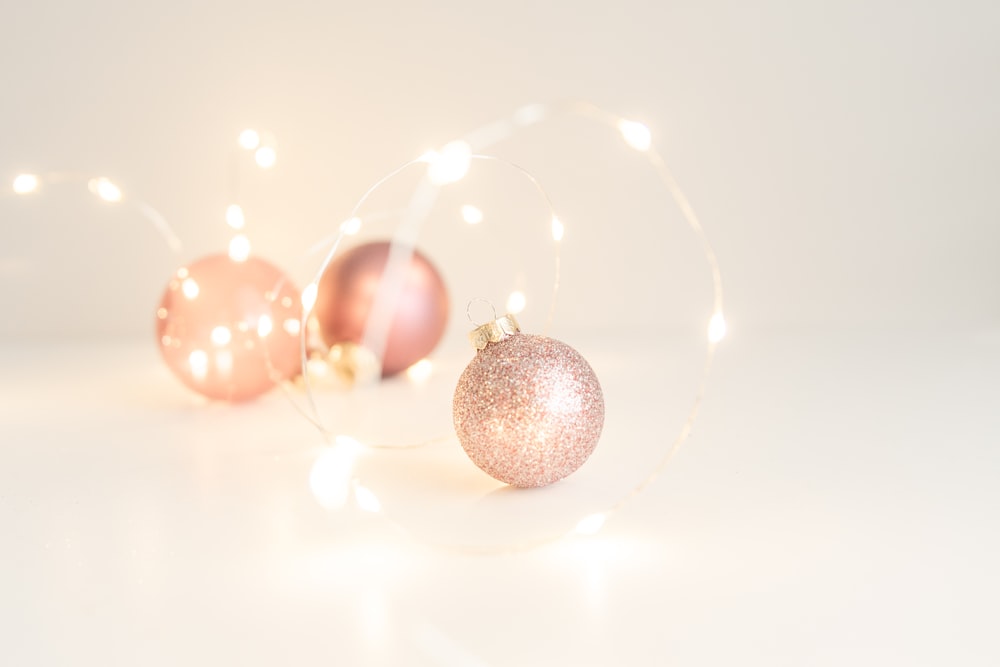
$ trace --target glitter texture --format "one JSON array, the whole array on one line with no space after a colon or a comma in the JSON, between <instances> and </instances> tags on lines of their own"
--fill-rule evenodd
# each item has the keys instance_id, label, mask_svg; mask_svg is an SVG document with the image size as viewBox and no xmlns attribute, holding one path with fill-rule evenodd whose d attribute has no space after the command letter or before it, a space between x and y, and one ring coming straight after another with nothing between
<instances>
[{"instance_id":1,"label":"glitter texture","mask_svg":"<svg viewBox=\"0 0 1000 667\"><path fill-rule=\"evenodd\" d=\"M491 343L477 353L458 380L453 403L454 422L459 441L473 462L492 477L517 487L540 487L556 482L578 469L592 453L598 442L604 422L604 398L598 379L587 361L575 350L562 342L543 336L517 333L499 342Z\"/></svg>"}]
</instances>

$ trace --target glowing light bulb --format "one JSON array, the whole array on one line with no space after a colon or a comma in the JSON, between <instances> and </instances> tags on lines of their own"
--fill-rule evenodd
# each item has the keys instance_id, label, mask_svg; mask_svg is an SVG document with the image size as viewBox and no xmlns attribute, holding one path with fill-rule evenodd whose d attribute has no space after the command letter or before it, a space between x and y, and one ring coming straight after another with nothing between
<instances>
[{"instance_id":1,"label":"glowing light bulb","mask_svg":"<svg viewBox=\"0 0 1000 667\"><path fill-rule=\"evenodd\" d=\"M309 283L303 290L301 294L301 302L304 310L307 312L311 311L315 303L317 296L317 283Z\"/></svg>"},{"instance_id":2,"label":"glowing light bulb","mask_svg":"<svg viewBox=\"0 0 1000 667\"><path fill-rule=\"evenodd\" d=\"M232 338L231 330L227 327L223 326L216 326L211 332L210 337L213 344L219 347L227 345L231 342Z\"/></svg>"},{"instance_id":3,"label":"glowing light bulb","mask_svg":"<svg viewBox=\"0 0 1000 667\"><path fill-rule=\"evenodd\" d=\"M428 177L433 185L443 185L456 182L462 179L468 171L471 161L471 147L466 141L456 140L445 145L440 152L432 153L429 157Z\"/></svg>"},{"instance_id":4,"label":"glowing light bulb","mask_svg":"<svg viewBox=\"0 0 1000 667\"><path fill-rule=\"evenodd\" d=\"M255 151L255 160L259 167L266 169L273 167L276 161L276 152L272 147L266 146L262 146Z\"/></svg>"},{"instance_id":5,"label":"glowing light bulb","mask_svg":"<svg viewBox=\"0 0 1000 667\"><path fill-rule=\"evenodd\" d=\"M562 240L564 235L565 229L563 224L557 217L553 216L551 223L551 231L553 239L558 242Z\"/></svg>"},{"instance_id":6,"label":"glowing light bulb","mask_svg":"<svg viewBox=\"0 0 1000 667\"><path fill-rule=\"evenodd\" d=\"M576 525L575 532L584 535L595 535L603 526L607 517L605 513L599 513L590 515L580 520Z\"/></svg>"},{"instance_id":7,"label":"glowing light bulb","mask_svg":"<svg viewBox=\"0 0 1000 667\"><path fill-rule=\"evenodd\" d=\"M407 377L415 384L421 384L427 381L431 376L433 372L433 365L431 361L427 359L421 359L409 367L406 371Z\"/></svg>"},{"instance_id":8,"label":"glowing light bulb","mask_svg":"<svg viewBox=\"0 0 1000 667\"><path fill-rule=\"evenodd\" d=\"M269 335L273 329L273 322L270 316L266 315L261 315L258 320L257 331L259 337L265 337Z\"/></svg>"},{"instance_id":9,"label":"glowing light bulb","mask_svg":"<svg viewBox=\"0 0 1000 667\"><path fill-rule=\"evenodd\" d=\"M350 483L356 458L360 449L360 444L347 436L337 436L334 446L324 451L316 460L311 468L309 482L311 491L319 504L327 509L337 509L345 506L350 490Z\"/></svg>"},{"instance_id":10,"label":"glowing light bulb","mask_svg":"<svg viewBox=\"0 0 1000 667\"><path fill-rule=\"evenodd\" d=\"M255 130L247 128L240 133L238 141L241 148L248 150L254 150L260 145L260 136Z\"/></svg>"},{"instance_id":11,"label":"glowing light bulb","mask_svg":"<svg viewBox=\"0 0 1000 667\"><path fill-rule=\"evenodd\" d=\"M191 278L185 278L181 284L182 293L187 299L191 300L196 299L200 292L200 288L197 282Z\"/></svg>"},{"instance_id":12,"label":"glowing light bulb","mask_svg":"<svg viewBox=\"0 0 1000 667\"><path fill-rule=\"evenodd\" d=\"M708 329L708 341L713 344L719 342L727 335L727 324L722 312L716 312L711 318Z\"/></svg>"},{"instance_id":13,"label":"glowing light bulb","mask_svg":"<svg viewBox=\"0 0 1000 667\"><path fill-rule=\"evenodd\" d=\"M37 191L39 186L39 178L33 174L21 174L16 176L12 184L13 190L16 194L28 194Z\"/></svg>"},{"instance_id":14,"label":"glowing light bulb","mask_svg":"<svg viewBox=\"0 0 1000 667\"><path fill-rule=\"evenodd\" d=\"M341 230L346 235L353 235L360 231L362 224L361 218L353 217L341 223Z\"/></svg>"},{"instance_id":15,"label":"glowing light bulb","mask_svg":"<svg viewBox=\"0 0 1000 667\"><path fill-rule=\"evenodd\" d=\"M506 309L508 313L516 315L522 312L526 306L526 297L524 293L520 291L514 291L509 296L506 303Z\"/></svg>"},{"instance_id":16,"label":"glowing light bulb","mask_svg":"<svg viewBox=\"0 0 1000 667\"><path fill-rule=\"evenodd\" d=\"M381 508L380 502L373 492L365 487L355 484L354 492L355 498L359 508L365 511L377 513Z\"/></svg>"},{"instance_id":17,"label":"glowing light bulb","mask_svg":"<svg viewBox=\"0 0 1000 667\"><path fill-rule=\"evenodd\" d=\"M104 201L112 203L119 202L122 197L121 190L107 178L101 177L100 178L92 179L88 182L88 189L94 194Z\"/></svg>"},{"instance_id":18,"label":"glowing light bulb","mask_svg":"<svg viewBox=\"0 0 1000 667\"><path fill-rule=\"evenodd\" d=\"M228 250L228 254L231 259L236 262L243 262L247 260L250 254L251 248L249 240L245 235L240 234L233 237L229 244Z\"/></svg>"},{"instance_id":19,"label":"glowing light bulb","mask_svg":"<svg viewBox=\"0 0 1000 667\"><path fill-rule=\"evenodd\" d=\"M478 208L471 205L463 205L461 208L461 216L465 222L471 225L479 224L483 219L483 212Z\"/></svg>"},{"instance_id":20,"label":"glowing light bulb","mask_svg":"<svg viewBox=\"0 0 1000 667\"><path fill-rule=\"evenodd\" d=\"M194 350L189 355L188 360L192 375L195 379L202 380L206 377L207 373L208 357L205 351L201 350Z\"/></svg>"},{"instance_id":21,"label":"glowing light bulb","mask_svg":"<svg viewBox=\"0 0 1000 667\"><path fill-rule=\"evenodd\" d=\"M245 219L243 210L241 206L237 204L232 204L227 207L225 216L227 224L234 229L242 229L245 225Z\"/></svg>"},{"instance_id":22,"label":"glowing light bulb","mask_svg":"<svg viewBox=\"0 0 1000 667\"><path fill-rule=\"evenodd\" d=\"M651 146L651 133L647 126L641 123L627 120L621 120L618 124L618 128L627 144L633 148L643 152L648 151Z\"/></svg>"}]
</instances>

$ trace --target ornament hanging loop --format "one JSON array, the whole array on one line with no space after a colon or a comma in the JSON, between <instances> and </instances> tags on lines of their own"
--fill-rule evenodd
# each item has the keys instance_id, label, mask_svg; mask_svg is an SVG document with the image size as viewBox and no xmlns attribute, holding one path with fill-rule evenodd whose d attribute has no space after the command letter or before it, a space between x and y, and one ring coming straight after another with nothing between
<instances>
[{"instance_id":1,"label":"ornament hanging loop","mask_svg":"<svg viewBox=\"0 0 1000 667\"><path fill-rule=\"evenodd\" d=\"M483 303L489 306L492 312L492 321L495 321L499 318L495 307L492 302L487 299L480 297L478 297L470 300L467 304L466 314L469 321L473 326L477 327L481 326L481 323L477 322L472 318L471 311L473 304L478 303Z\"/></svg>"}]
</instances>

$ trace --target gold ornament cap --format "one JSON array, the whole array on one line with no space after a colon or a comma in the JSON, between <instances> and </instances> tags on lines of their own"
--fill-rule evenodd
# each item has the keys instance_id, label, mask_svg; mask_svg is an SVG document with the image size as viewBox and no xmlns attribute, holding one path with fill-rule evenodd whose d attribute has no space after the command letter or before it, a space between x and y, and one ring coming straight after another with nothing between
<instances>
[{"instance_id":1,"label":"gold ornament cap","mask_svg":"<svg viewBox=\"0 0 1000 667\"><path fill-rule=\"evenodd\" d=\"M490 322L477 326L474 330L469 333L469 339L477 351L485 348L491 343L499 342L515 334L520 333L520 328L514 316L510 314L505 315L497 318Z\"/></svg>"},{"instance_id":2,"label":"gold ornament cap","mask_svg":"<svg viewBox=\"0 0 1000 667\"><path fill-rule=\"evenodd\" d=\"M332 345L327 356L329 366L346 385L353 386L368 384L378 380L380 372L379 362L375 354L370 350L362 345L350 342L345 342Z\"/></svg>"}]
</instances>

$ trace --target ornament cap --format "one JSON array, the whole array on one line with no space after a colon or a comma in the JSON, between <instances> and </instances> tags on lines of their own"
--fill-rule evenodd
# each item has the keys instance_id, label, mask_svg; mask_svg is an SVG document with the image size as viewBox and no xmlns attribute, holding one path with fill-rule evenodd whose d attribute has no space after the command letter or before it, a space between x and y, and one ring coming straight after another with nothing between
<instances>
[{"instance_id":1,"label":"ornament cap","mask_svg":"<svg viewBox=\"0 0 1000 667\"><path fill-rule=\"evenodd\" d=\"M375 354L370 350L362 345L350 342L332 345L327 356L328 364L342 381L349 386L354 386L372 383L379 378L379 362Z\"/></svg>"},{"instance_id":2,"label":"ornament cap","mask_svg":"<svg viewBox=\"0 0 1000 667\"><path fill-rule=\"evenodd\" d=\"M469 339L477 351L485 348L491 343L499 342L515 334L520 333L520 328L514 316L510 314L505 315L497 318L490 322L477 326L474 330L469 333Z\"/></svg>"}]
</instances>

